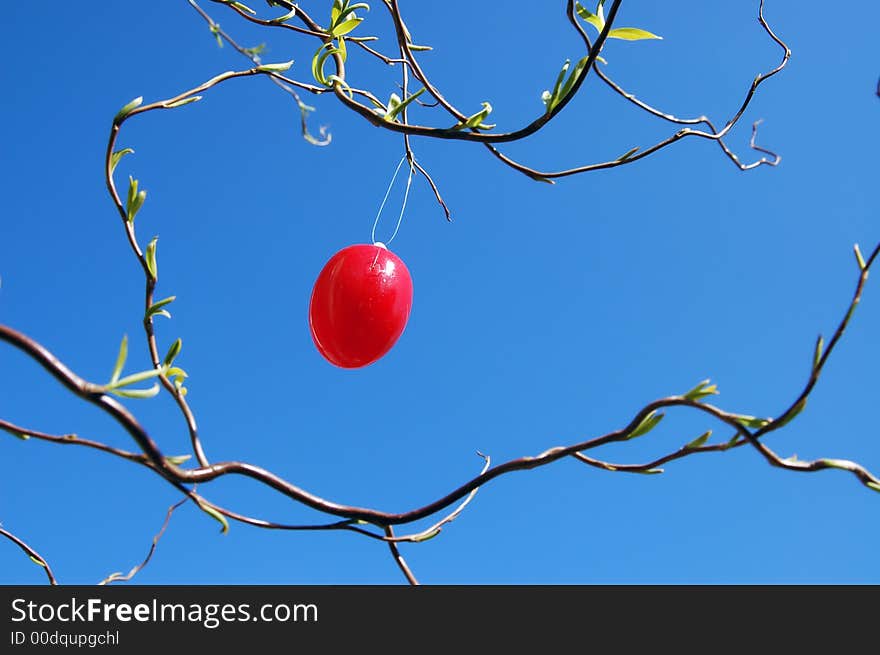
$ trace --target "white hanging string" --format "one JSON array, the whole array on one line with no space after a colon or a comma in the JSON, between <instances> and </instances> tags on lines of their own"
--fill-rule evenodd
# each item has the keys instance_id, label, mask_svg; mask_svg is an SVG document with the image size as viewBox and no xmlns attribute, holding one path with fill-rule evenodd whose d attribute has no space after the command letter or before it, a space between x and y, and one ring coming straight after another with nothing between
<instances>
[{"instance_id":1,"label":"white hanging string","mask_svg":"<svg viewBox=\"0 0 880 655\"><path fill-rule=\"evenodd\" d=\"M374 221L371 233L371 243L377 243L375 235L378 224L386 203L394 185L397 176L402 166L407 159L407 155L405 153L396 168L389 184ZM405 211L414 171L414 158L410 163L410 167L403 200L396 226L390 238L383 244L387 245L390 244L397 234L400 228Z\"/></svg>"}]
</instances>

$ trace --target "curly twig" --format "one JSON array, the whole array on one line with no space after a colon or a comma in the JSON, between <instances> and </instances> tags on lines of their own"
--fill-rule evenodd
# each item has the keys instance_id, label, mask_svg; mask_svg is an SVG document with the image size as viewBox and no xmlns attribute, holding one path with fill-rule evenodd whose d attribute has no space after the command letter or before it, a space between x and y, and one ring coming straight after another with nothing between
<instances>
[{"instance_id":1,"label":"curly twig","mask_svg":"<svg viewBox=\"0 0 880 655\"><path fill-rule=\"evenodd\" d=\"M232 9L241 18L263 27L284 29L316 38L328 46L337 40L341 47L343 40L354 41L362 50L391 67L401 62L404 76L410 71L439 106L457 122L451 127L439 127L410 123L405 110L399 120L385 120L385 105L373 95L353 87L347 78L343 54L336 48L332 57L337 72L328 78L327 86L315 92L332 90L340 102L375 126L405 135L408 160L413 164L408 137L413 136L480 142L502 163L535 180L551 183L557 178L627 165L656 153L690 136L716 141L727 158L744 172L762 165L778 166L780 159L777 153L755 146L754 124L751 148L773 158L762 157L745 165L724 141L725 137L739 121L762 83L782 70L790 58L790 49L774 32L764 17L764 0L759 1L758 20L766 34L784 50L783 58L776 67L755 77L738 109L720 131L708 118L682 119L656 109L625 91L600 70L598 63L599 55L611 30L622 0L613 0L595 43L591 42L578 18L574 1L566 0L566 16L586 45L586 65L577 72L569 91L544 113L519 129L502 133L475 126L462 129L469 117L453 104L433 82L416 57L410 35L397 0L383 0L391 18L400 54L399 58L388 57L364 44L377 37L336 37L329 29L324 29L302 8L287 0L271 3L286 9L305 26L291 25L287 20L265 19L252 15L241 7L223 0L211 0ZM619 158L556 171L542 171L520 163L499 150L496 145L524 139L538 132L553 120L578 93L591 69L615 92L648 113L682 125L706 125L708 131L687 127L649 147L632 148ZM450 213L434 182L422 166L416 163L417 170L426 178L447 218ZM370 99L369 106L358 102L355 94ZM217 24L199 9L200 13L213 25ZM223 33L212 27L212 31L224 38ZM409 97L404 87L404 98ZM383 108L378 114L375 107Z\"/></svg>"},{"instance_id":2,"label":"curly twig","mask_svg":"<svg viewBox=\"0 0 880 655\"><path fill-rule=\"evenodd\" d=\"M174 511L188 501L189 497L185 497L169 507L162 525L159 531L154 537L148 552L146 556L142 562L134 567L125 575L120 572L112 573L97 584L100 586L110 584L114 582L130 581L136 574L149 564L155 552L159 542L167 528L169 524Z\"/></svg>"}]
</instances>

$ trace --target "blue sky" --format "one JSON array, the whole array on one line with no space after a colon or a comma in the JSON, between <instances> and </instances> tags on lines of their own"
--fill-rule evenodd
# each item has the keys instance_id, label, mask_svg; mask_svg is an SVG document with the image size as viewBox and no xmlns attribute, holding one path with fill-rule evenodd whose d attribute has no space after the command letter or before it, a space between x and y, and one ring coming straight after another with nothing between
<instances>
[{"instance_id":1,"label":"blue sky","mask_svg":"<svg viewBox=\"0 0 880 655\"><path fill-rule=\"evenodd\" d=\"M830 334L845 309L857 276L851 245L877 243L878 59L876 3L852 3L843 17L846 38L830 38L835 26L793 2L768 0L765 15L794 51L789 69L763 86L729 144L747 158L750 123L764 118L758 141L784 157L781 166L740 173L709 141L686 140L644 162L544 185L503 167L477 145L414 140L416 156L433 174L454 214L447 223L423 180L415 180L406 217L392 248L408 265L416 291L409 326L391 353L366 370L344 371L327 365L311 343L306 316L311 287L324 262L342 246L368 241L375 212L403 149L400 137L372 127L328 98L313 98L312 126L327 125L334 138L329 148L312 147L298 136L298 113L289 98L263 79L232 80L186 108L138 117L126 125L119 143L137 150L118 167L119 180L132 173L150 193L137 222L142 241L159 234L160 297L176 295L172 320L157 324L163 346L181 337L192 402L210 459L253 461L330 500L398 512L425 504L479 472L478 449L500 462L620 428L642 405L711 377L722 389L716 403L729 411L772 416L790 403L806 380L817 333ZM132 340L129 372L148 366L140 326L143 280L102 182L102 162L111 118L127 100L168 98L223 71L248 67L229 47L218 49L204 23L183 0L143 0L121 3L12 4L3 12L0 123L0 320L42 342L82 376L100 383L108 376L123 334ZM880 498L841 471L802 475L771 468L751 450L674 461L658 476L613 475L572 461L496 479L439 538L402 551L425 583L773 583L880 582L876 553ZM96 452L0 436L0 522L45 554L63 583L92 583L140 562L176 494L147 470ZM401 3L415 40L435 47L420 59L445 94L466 111L490 100L499 129L517 128L544 110L540 98L564 60L582 55L559 2L505 4L505 10L462 19L470 3ZM607 45L608 73L628 89L670 112L727 120L756 74L777 64L779 52L756 23L757 2L695 3L682 7L626 1L617 22L661 33L665 40ZM404 581L383 545L345 533L277 533L236 525L223 537L211 519L189 505L178 512L139 583L398 583ZM880 293L871 280L852 327L802 416L767 442L781 455L848 458L880 470L876 408ZM592 79L546 131L505 151L537 167L560 168L618 156L675 130L634 110ZM0 417L37 429L78 434L124 447L133 446L113 421L72 398L23 356L4 346L0 351ZM223 480L202 488L203 494L240 511L291 523L320 517L245 480ZM289 74L309 82L313 43L281 33L263 34L221 6L203 5L245 45L267 42L266 61L296 60ZM679 410L647 437L592 454L634 463L675 449L715 424ZM170 400L127 401L166 453L187 453L186 431ZM348 81L385 97L396 89L397 73L352 52ZM0 542L0 583L42 583L42 572L9 543ZM391 52L387 20L377 3L359 30L381 34L378 47ZM331 2L309 0L302 5L322 20ZM422 110L412 117L445 126L445 116ZM379 226L378 237L393 230L394 209ZM388 206L400 207L400 186Z\"/></svg>"}]
</instances>

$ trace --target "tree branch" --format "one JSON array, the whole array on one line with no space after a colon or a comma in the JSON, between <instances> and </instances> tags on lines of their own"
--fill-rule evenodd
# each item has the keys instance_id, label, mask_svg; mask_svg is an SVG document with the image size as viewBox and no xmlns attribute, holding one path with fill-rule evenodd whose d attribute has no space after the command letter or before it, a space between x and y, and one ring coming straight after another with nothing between
<instances>
[{"instance_id":1,"label":"tree branch","mask_svg":"<svg viewBox=\"0 0 880 655\"><path fill-rule=\"evenodd\" d=\"M0 324L0 339L19 349L41 365L66 387L81 398L96 405L117 420L135 440L155 469L179 488L185 483L205 483L226 475L241 475L257 481L302 504L322 512L354 521L361 521L382 527L411 523L431 516L467 496L490 481L503 475L545 466L566 457L615 442L625 441L636 436L647 421L663 408L680 406L692 408L707 414L731 428L755 447L770 464L791 470L814 471L830 468L839 468L853 472L867 487L880 489L880 480L862 467L840 460L820 460L808 463L782 459L760 441L761 437L785 425L797 415L815 386L825 364L844 333L860 300L870 268L875 262L880 248L878 244L861 268L855 293L846 313L813 371L805 387L794 402L778 417L770 419L757 419L726 411L686 396L672 396L651 402L640 410L624 428L571 445L551 448L535 456L518 458L492 467L436 500L422 507L397 513L340 504L319 497L255 465L234 461L218 463L193 469L182 469L169 461L133 415L116 401L100 391L100 387L82 380L68 369L44 347L6 326ZM754 433L746 427L753 424L759 425ZM328 529L339 529L348 525L340 524ZM691 452L705 452L698 448Z\"/></svg>"},{"instance_id":2,"label":"tree branch","mask_svg":"<svg viewBox=\"0 0 880 655\"><path fill-rule=\"evenodd\" d=\"M0 526L0 535L13 543L21 549L32 561L43 569L51 585L56 585L58 584L54 574L48 562L33 548L10 532Z\"/></svg>"},{"instance_id":3,"label":"tree branch","mask_svg":"<svg viewBox=\"0 0 880 655\"><path fill-rule=\"evenodd\" d=\"M144 560L139 564L134 567L126 574L119 572L113 573L98 583L99 587L116 582L130 581L134 576L149 564L155 552L159 542L167 528L169 524L174 511L188 501L189 497L185 497L168 508L164 521L159 531L154 537L148 552Z\"/></svg>"}]
</instances>

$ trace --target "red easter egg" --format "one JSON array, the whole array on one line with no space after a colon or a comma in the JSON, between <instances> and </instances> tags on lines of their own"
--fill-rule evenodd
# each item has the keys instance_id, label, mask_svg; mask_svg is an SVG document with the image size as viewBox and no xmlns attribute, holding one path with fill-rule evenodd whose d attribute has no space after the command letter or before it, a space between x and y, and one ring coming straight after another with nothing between
<instances>
[{"instance_id":1,"label":"red easter egg","mask_svg":"<svg viewBox=\"0 0 880 655\"><path fill-rule=\"evenodd\" d=\"M381 244L360 244L346 247L331 257L318 276L313 288L309 309L309 321L311 334L317 348L324 358L338 367L350 369L364 367L376 361L388 352L404 331L411 310L413 289L411 277L402 260Z\"/></svg>"}]
</instances>

